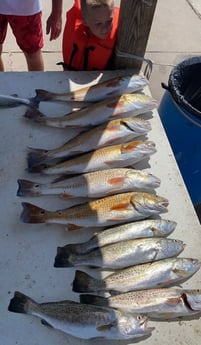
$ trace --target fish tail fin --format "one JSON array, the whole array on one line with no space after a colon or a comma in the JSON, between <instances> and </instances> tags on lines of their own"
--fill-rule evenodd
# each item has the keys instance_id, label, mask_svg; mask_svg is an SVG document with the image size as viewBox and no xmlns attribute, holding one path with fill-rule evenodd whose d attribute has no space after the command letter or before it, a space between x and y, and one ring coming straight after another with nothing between
<instances>
[{"instance_id":1,"label":"fish tail fin","mask_svg":"<svg viewBox=\"0 0 201 345\"><path fill-rule=\"evenodd\" d=\"M36 122L45 123L46 119L46 116L35 107L31 106L30 105L24 115L25 118L32 120Z\"/></svg>"},{"instance_id":2,"label":"fish tail fin","mask_svg":"<svg viewBox=\"0 0 201 345\"><path fill-rule=\"evenodd\" d=\"M29 314L29 310L32 309L36 308L37 304L37 303L24 294L20 292L16 291L14 294L14 296L10 301L8 308L8 311L19 313Z\"/></svg>"},{"instance_id":3,"label":"fish tail fin","mask_svg":"<svg viewBox=\"0 0 201 345\"><path fill-rule=\"evenodd\" d=\"M28 168L26 170L31 173L42 173L44 169L46 169L48 166L44 164L40 164L36 165L28 166Z\"/></svg>"},{"instance_id":4,"label":"fish tail fin","mask_svg":"<svg viewBox=\"0 0 201 345\"><path fill-rule=\"evenodd\" d=\"M33 223L31 224L38 223L44 223L45 221L45 215L47 211L37 206L27 202L22 202L23 210L20 217L21 221L25 223Z\"/></svg>"},{"instance_id":5,"label":"fish tail fin","mask_svg":"<svg viewBox=\"0 0 201 345\"><path fill-rule=\"evenodd\" d=\"M75 271L75 276L72 285L72 290L75 292L85 293L86 292L91 292L96 291L100 283L99 280L91 276L85 272L78 270Z\"/></svg>"},{"instance_id":6,"label":"fish tail fin","mask_svg":"<svg viewBox=\"0 0 201 345\"><path fill-rule=\"evenodd\" d=\"M48 101L49 99L49 101L53 99L53 93L49 92L49 91L42 89L35 89L36 94L35 99L39 102L44 101Z\"/></svg>"},{"instance_id":7,"label":"fish tail fin","mask_svg":"<svg viewBox=\"0 0 201 345\"><path fill-rule=\"evenodd\" d=\"M73 264L76 254L75 246L73 245L68 245L64 247L57 247L57 254L55 258L54 265L54 267L71 267L75 266Z\"/></svg>"},{"instance_id":8,"label":"fish tail fin","mask_svg":"<svg viewBox=\"0 0 201 345\"><path fill-rule=\"evenodd\" d=\"M40 195L40 194L39 190L37 190L40 185L39 183L38 183L23 179L18 179L17 181L18 185L17 196L23 196L21 197L28 196L33 196Z\"/></svg>"},{"instance_id":9,"label":"fish tail fin","mask_svg":"<svg viewBox=\"0 0 201 345\"><path fill-rule=\"evenodd\" d=\"M90 304L102 306L109 306L108 303L108 299L102 296L93 295L89 294L83 294L79 296L80 302L86 304Z\"/></svg>"},{"instance_id":10,"label":"fish tail fin","mask_svg":"<svg viewBox=\"0 0 201 345\"><path fill-rule=\"evenodd\" d=\"M32 168L31 167L42 163L47 159L48 151L48 150L39 149L35 148L29 148L28 157L27 155L28 168Z\"/></svg>"}]
</instances>

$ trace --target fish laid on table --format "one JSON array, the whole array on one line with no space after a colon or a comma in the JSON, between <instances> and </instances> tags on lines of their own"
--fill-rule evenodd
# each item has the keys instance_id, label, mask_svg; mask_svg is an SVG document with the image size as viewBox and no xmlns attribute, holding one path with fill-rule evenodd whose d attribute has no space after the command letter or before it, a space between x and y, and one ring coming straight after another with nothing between
<instances>
[{"instance_id":1,"label":"fish laid on table","mask_svg":"<svg viewBox=\"0 0 201 345\"><path fill-rule=\"evenodd\" d=\"M29 148L28 159L28 166L32 166L41 163L54 159L58 159L65 158L73 156L94 150L101 147L108 146L125 142L130 141L139 136L144 135L151 130L151 126L149 121L144 120L138 117L138 118L128 117L130 118L119 119L113 120L98 126L82 133L67 142L61 146L54 149L46 150L48 149L39 149Z\"/></svg>"},{"instance_id":2,"label":"fish laid on table","mask_svg":"<svg viewBox=\"0 0 201 345\"><path fill-rule=\"evenodd\" d=\"M16 291L13 298L10 301L8 308L9 312L21 313L35 316L41 319L42 324L61 331L70 335L83 339L103 338L104 339L123 339L136 338L151 334L154 329L147 326L147 317L139 315L135 315L118 311L114 309L92 305L83 304L72 301L63 301L42 303L38 303L29 297L20 292Z\"/></svg>"},{"instance_id":3,"label":"fish laid on table","mask_svg":"<svg viewBox=\"0 0 201 345\"><path fill-rule=\"evenodd\" d=\"M144 141L133 141L125 143L103 147L98 149L66 160L60 163L50 164L41 164L28 167L28 171L34 173L40 173L50 175L58 174L63 175L69 175L78 174L114 168L121 168L125 167L130 166L145 159L150 158L148 157L156 152L155 142L150 141L146 140Z\"/></svg>"},{"instance_id":4,"label":"fish laid on table","mask_svg":"<svg viewBox=\"0 0 201 345\"><path fill-rule=\"evenodd\" d=\"M100 170L71 177L66 178L58 182L55 182L43 184L37 182L33 182L28 180L18 179L18 187L17 196L30 196L53 195L63 196L65 198L98 198L113 194L131 191L152 191L160 186L160 179L150 173L140 170L125 168L114 169Z\"/></svg>"},{"instance_id":5,"label":"fish laid on table","mask_svg":"<svg viewBox=\"0 0 201 345\"><path fill-rule=\"evenodd\" d=\"M171 320L177 318L201 315L201 289L191 289L167 288L162 288L160 289L155 289L135 291L119 294L114 296L110 296L107 298L99 296L91 295L81 295L79 300L83 303L88 303L101 306L105 306L113 308L120 310L124 312L136 313L140 313L147 316L149 319L162 320Z\"/></svg>"},{"instance_id":6,"label":"fish laid on table","mask_svg":"<svg viewBox=\"0 0 201 345\"><path fill-rule=\"evenodd\" d=\"M131 114L131 116L136 116L147 112L156 108L157 102L151 97L147 95L141 94L124 94L120 96L110 99L104 99L103 101L96 103L84 108L67 114L63 116L51 117L47 116L36 109L30 107L24 115L24 117L32 120L38 123L49 126L53 127L62 128L90 128L109 121L114 119L126 117Z\"/></svg>"},{"instance_id":7,"label":"fish laid on table","mask_svg":"<svg viewBox=\"0 0 201 345\"><path fill-rule=\"evenodd\" d=\"M65 254L65 251L80 254L86 253L96 248L105 246L106 245L122 241L126 241L132 239L142 238L157 237L165 237L174 231L176 226L176 222L168 220L162 219L149 219L141 221L128 223L103 230L94 234L88 241L82 243L68 244L61 249Z\"/></svg>"},{"instance_id":8,"label":"fish laid on table","mask_svg":"<svg viewBox=\"0 0 201 345\"><path fill-rule=\"evenodd\" d=\"M0 94L0 107L12 107L22 105L33 106L37 106L38 104L37 100L34 99L36 98L23 98L19 97L16 95L6 95ZM35 111L38 111L34 108L31 108Z\"/></svg>"},{"instance_id":9,"label":"fish laid on table","mask_svg":"<svg viewBox=\"0 0 201 345\"><path fill-rule=\"evenodd\" d=\"M102 279L97 279L84 272L77 270L73 281L73 291L78 292L110 292L110 293L134 291L136 290L167 287L174 284L178 284L188 279L196 273L201 268L201 263L198 259L188 258L173 257L173 258L164 259L159 261L129 267L115 272Z\"/></svg>"},{"instance_id":10,"label":"fish laid on table","mask_svg":"<svg viewBox=\"0 0 201 345\"><path fill-rule=\"evenodd\" d=\"M23 209L21 216L21 220L26 223L54 223L67 225L68 230L77 230L90 227L107 227L115 224L119 224L141 219L147 218L153 215L157 215L161 213L167 212L168 201L166 198L151 193L137 192L128 192L109 196L66 209L54 211L49 211L29 203L25 202L22 203Z\"/></svg>"},{"instance_id":11,"label":"fish laid on table","mask_svg":"<svg viewBox=\"0 0 201 345\"><path fill-rule=\"evenodd\" d=\"M57 247L57 254L55 258L54 267L72 267L83 266L98 267L110 269L120 269L134 265L161 260L167 258L176 256L184 250L185 244L179 240L163 238L145 238L141 239L126 240L118 242L94 249L88 253L82 254L78 254L68 251L66 247Z\"/></svg>"},{"instance_id":12,"label":"fish laid on table","mask_svg":"<svg viewBox=\"0 0 201 345\"><path fill-rule=\"evenodd\" d=\"M79 101L96 102L110 97L122 95L120 94L125 93L131 93L142 89L148 84L148 80L143 76L136 74L128 75L116 77L110 79L102 82L99 82L93 85L83 87L74 91L62 93L56 93L41 89L37 89L36 92L37 93L36 98L39 101L64 101L62 102L71 101Z\"/></svg>"}]
</instances>

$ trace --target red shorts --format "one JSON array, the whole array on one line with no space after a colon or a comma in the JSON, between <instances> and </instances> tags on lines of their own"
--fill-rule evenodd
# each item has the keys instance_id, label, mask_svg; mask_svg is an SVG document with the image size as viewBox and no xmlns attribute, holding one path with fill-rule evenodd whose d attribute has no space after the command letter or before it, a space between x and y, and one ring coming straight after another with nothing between
<instances>
[{"instance_id":1,"label":"red shorts","mask_svg":"<svg viewBox=\"0 0 201 345\"><path fill-rule=\"evenodd\" d=\"M42 12L36 14L28 16L5 15L0 14L0 44L3 44L6 36L8 23L12 29L14 35L16 39L18 45L22 51L31 54L36 52L42 48L44 43L43 38L42 21L41 16L42 18Z\"/></svg>"}]
</instances>

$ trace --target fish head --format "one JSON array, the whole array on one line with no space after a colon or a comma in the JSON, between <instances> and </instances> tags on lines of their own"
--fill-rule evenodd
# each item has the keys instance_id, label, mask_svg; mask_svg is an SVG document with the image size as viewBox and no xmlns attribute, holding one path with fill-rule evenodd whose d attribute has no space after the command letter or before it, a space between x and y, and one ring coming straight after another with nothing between
<instances>
[{"instance_id":1,"label":"fish head","mask_svg":"<svg viewBox=\"0 0 201 345\"><path fill-rule=\"evenodd\" d=\"M120 119L120 125L124 127L131 132L136 132L140 134L142 133L143 134L148 132L151 130L151 126L150 122L139 117L126 117L128 118L124 118Z\"/></svg>"},{"instance_id":2,"label":"fish head","mask_svg":"<svg viewBox=\"0 0 201 345\"><path fill-rule=\"evenodd\" d=\"M193 290L193 289L191 290L186 290L182 296L184 302L191 310L201 312L201 290L199 289Z\"/></svg>"},{"instance_id":3,"label":"fish head","mask_svg":"<svg viewBox=\"0 0 201 345\"><path fill-rule=\"evenodd\" d=\"M127 155L128 157L134 155L136 158L136 162L139 154L139 160L143 160L142 159L147 157L150 155L155 153L156 151L155 143L151 141L139 141L135 140L137 141L132 141L127 143L123 143L121 146L121 154L125 156Z\"/></svg>"},{"instance_id":4,"label":"fish head","mask_svg":"<svg viewBox=\"0 0 201 345\"><path fill-rule=\"evenodd\" d=\"M173 268L173 272L179 277L183 278L184 279L195 273L199 270L201 266L201 262L197 259L191 258L181 258L177 260L176 260Z\"/></svg>"},{"instance_id":5,"label":"fish head","mask_svg":"<svg viewBox=\"0 0 201 345\"><path fill-rule=\"evenodd\" d=\"M149 83L147 78L145 76L136 74L132 74L134 75L131 75L128 81L127 89L134 89L132 88L139 89L144 88Z\"/></svg>"},{"instance_id":6,"label":"fish head","mask_svg":"<svg viewBox=\"0 0 201 345\"><path fill-rule=\"evenodd\" d=\"M134 206L136 210L142 214L148 210L150 214L154 214L163 213L167 212L167 207L169 203L167 199L164 197L160 196L156 194L150 193L134 193L131 199L131 201Z\"/></svg>"},{"instance_id":7,"label":"fish head","mask_svg":"<svg viewBox=\"0 0 201 345\"><path fill-rule=\"evenodd\" d=\"M148 327L147 323L148 321L147 317L139 314L140 315L136 315L128 313L125 316L119 319L118 326L119 330L122 334L125 340L126 339L138 337L142 337L148 335L152 334L150 333L155 329L152 327Z\"/></svg>"},{"instance_id":8,"label":"fish head","mask_svg":"<svg viewBox=\"0 0 201 345\"><path fill-rule=\"evenodd\" d=\"M139 93L134 93L132 94L126 94L127 99L127 103L129 104L133 104L135 105L135 109L143 109L143 112L151 110L157 107L158 105L157 101L155 99L148 95Z\"/></svg>"},{"instance_id":9,"label":"fish head","mask_svg":"<svg viewBox=\"0 0 201 345\"><path fill-rule=\"evenodd\" d=\"M137 176L139 182L139 186L141 185L142 189L145 185L147 185L152 188L152 189L157 188L160 186L161 180L157 177L153 175L150 173L145 173L144 171L140 170L129 169L127 173L127 178L128 176L129 181L133 181L134 182Z\"/></svg>"}]
</instances>

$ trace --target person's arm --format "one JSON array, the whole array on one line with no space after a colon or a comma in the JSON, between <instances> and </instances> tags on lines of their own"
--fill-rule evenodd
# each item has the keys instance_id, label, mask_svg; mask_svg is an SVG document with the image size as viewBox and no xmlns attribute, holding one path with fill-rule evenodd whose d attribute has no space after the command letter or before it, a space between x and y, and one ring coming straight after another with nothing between
<instances>
[{"instance_id":1,"label":"person's arm","mask_svg":"<svg viewBox=\"0 0 201 345\"><path fill-rule=\"evenodd\" d=\"M61 32L62 28L62 8L63 0L52 0L52 10L49 17L48 18L46 24L46 33L47 35L50 34L50 41L58 38Z\"/></svg>"}]
</instances>

